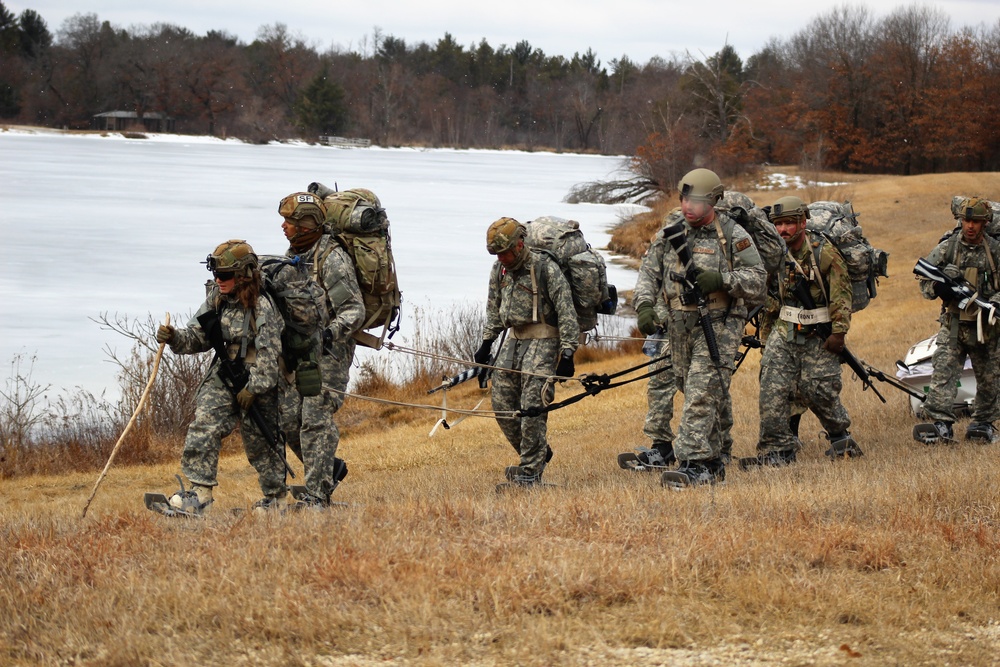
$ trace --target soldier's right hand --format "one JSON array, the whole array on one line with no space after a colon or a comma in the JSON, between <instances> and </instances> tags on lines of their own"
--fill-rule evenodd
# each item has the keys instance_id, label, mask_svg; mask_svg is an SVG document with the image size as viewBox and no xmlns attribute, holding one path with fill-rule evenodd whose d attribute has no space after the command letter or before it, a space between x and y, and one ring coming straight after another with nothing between
<instances>
[{"instance_id":1,"label":"soldier's right hand","mask_svg":"<svg viewBox=\"0 0 1000 667\"><path fill-rule=\"evenodd\" d=\"M637 325L641 333L645 335L651 335L656 332L657 326L655 320L655 313L653 307L647 304L641 304L637 310Z\"/></svg>"},{"instance_id":2,"label":"soldier's right hand","mask_svg":"<svg viewBox=\"0 0 1000 667\"><path fill-rule=\"evenodd\" d=\"M933 282L933 289L936 296L946 303L954 300L954 294L951 288L939 282Z\"/></svg>"},{"instance_id":3,"label":"soldier's right hand","mask_svg":"<svg viewBox=\"0 0 1000 667\"><path fill-rule=\"evenodd\" d=\"M156 339L159 344L169 344L175 335L175 327L168 325L159 325L156 334Z\"/></svg>"},{"instance_id":4,"label":"soldier's right hand","mask_svg":"<svg viewBox=\"0 0 1000 667\"><path fill-rule=\"evenodd\" d=\"M942 273L951 279L957 281L963 279L963 274L959 268L959 267L953 264L948 264L942 268Z\"/></svg>"}]
</instances>

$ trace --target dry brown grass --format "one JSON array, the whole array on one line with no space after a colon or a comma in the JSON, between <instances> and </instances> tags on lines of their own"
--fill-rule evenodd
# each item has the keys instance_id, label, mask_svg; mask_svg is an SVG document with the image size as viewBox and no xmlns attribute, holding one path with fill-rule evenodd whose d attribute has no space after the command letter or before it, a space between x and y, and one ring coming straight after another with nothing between
<instances>
[{"instance_id":1,"label":"dry brown grass","mask_svg":"<svg viewBox=\"0 0 1000 667\"><path fill-rule=\"evenodd\" d=\"M644 382L635 383L582 401L551 416L548 432L556 455L546 476L559 487L497 496L492 489L515 456L490 420L471 419L427 438L436 413L422 413L408 423L360 432L346 429L341 451L352 471L337 495L349 507L260 520L229 512L257 499L256 479L241 454L224 457L215 507L205 522L169 521L141 508L143 490L171 491L176 464L112 469L84 522L79 517L93 474L0 481L0 664L167 665L177 664L346 665L572 665L751 664L886 665L995 664L1000 641L1000 528L995 481L1000 475L997 446L922 447L911 442L906 396L886 386L887 406L849 380L843 396L866 457L831 464L812 416L803 421L806 450L793 468L742 473L734 467L725 486L673 494L661 488L655 475L625 473L614 464L615 454L643 443ZM954 193L1000 194L999 174L867 179L853 184L853 196L871 241L893 253L880 300L858 316L847 340L859 356L888 371L911 343L934 331L935 304L920 300L909 269L947 227L949 198ZM734 377L736 455L752 453L757 429L756 353ZM449 394L450 405L469 408L481 395L472 382ZM599 361L582 370L613 371L639 362L641 355Z\"/></svg>"}]
</instances>

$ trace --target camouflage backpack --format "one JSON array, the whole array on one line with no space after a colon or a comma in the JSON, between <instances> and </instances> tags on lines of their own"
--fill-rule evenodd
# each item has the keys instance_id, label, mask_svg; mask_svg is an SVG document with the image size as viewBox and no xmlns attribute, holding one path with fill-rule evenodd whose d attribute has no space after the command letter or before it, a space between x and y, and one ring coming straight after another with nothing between
<instances>
[{"instance_id":1,"label":"camouflage backpack","mask_svg":"<svg viewBox=\"0 0 1000 667\"><path fill-rule=\"evenodd\" d=\"M319 183L312 183L307 190L323 198L327 211L324 231L337 239L351 257L367 313L361 330L352 336L361 344L379 350L386 337L390 338L399 328L401 298L391 246L388 217L377 196L369 190L361 188L350 189L342 192L330 189ZM382 326L382 333L378 337L364 331Z\"/></svg>"},{"instance_id":2,"label":"camouflage backpack","mask_svg":"<svg viewBox=\"0 0 1000 667\"><path fill-rule=\"evenodd\" d=\"M888 277L887 266L889 253L873 247L865 237L862 229L857 220L859 214L854 211L851 202L818 201L808 204L810 216L807 223L807 229L819 233L833 244L844 258L852 285L852 312L857 312L865 308L877 294L877 286L879 277ZM816 248L817 256L820 248Z\"/></svg>"},{"instance_id":3,"label":"camouflage backpack","mask_svg":"<svg viewBox=\"0 0 1000 667\"><path fill-rule=\"evenodd\" d=\"M586 242L577 222L553 216L544 216L526 223L525 245L530 248L545 252L554 258L570 284L581 332L589 331L597 326L597 314L613 314L617 306L617 289L607 283L606 267L603 257Z\"/></svg>"},{"instance_id":4,"label":"camouflage backpack","mask_svg":"<svg viewBox=\"0 0 1000 667\"><path fill-rule=\"evenodd\" d=\"M285 324L282 340L282 356L287 371L294 371L301 361L314 362L318 360L321 343L322 330L328 325L328 321L324 290L310 275L298 256L291 258L280 256L262 256L260 267L265 293L271 297L282 316Z\"/></svg>"}]
</instances>

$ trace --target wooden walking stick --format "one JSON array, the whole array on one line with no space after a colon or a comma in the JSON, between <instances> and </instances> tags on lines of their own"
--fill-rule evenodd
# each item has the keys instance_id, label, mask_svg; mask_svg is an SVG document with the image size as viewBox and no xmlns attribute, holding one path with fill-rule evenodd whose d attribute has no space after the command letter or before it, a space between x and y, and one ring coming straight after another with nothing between
<instances>
[{"instance_id":1,"label":"wooden walking stick","mask_svg":"<svg viewBox=\"0 0 1000 667\"><path fill-rule=\"evenodd\" d=\"M95 496L99 486L106 475L121 445L134 424L150 393L156 377L159 365L166 343L160 343L159 347L155 356L151 375L135 409L131 418L114 446L109 458L94 487L83 509L82 518L85 518L89 505ZM165 326L170 326L170 315L168 311L165 321Z\"/></svg>"}]
</instances>

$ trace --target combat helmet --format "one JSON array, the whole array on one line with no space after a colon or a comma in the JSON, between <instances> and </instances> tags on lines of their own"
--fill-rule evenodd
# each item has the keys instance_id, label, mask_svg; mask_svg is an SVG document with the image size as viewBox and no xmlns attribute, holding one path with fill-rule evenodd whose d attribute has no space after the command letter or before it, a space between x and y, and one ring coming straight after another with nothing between
<instances>
[{"instance_id":1,"label":"combat helmet","mask_svg":"<svg viewBox=\"0 0 1000 667\"><path fill-rule=\"evenodd\" d=\"M990 202L979 197L971 197L962 199L959 203L957 219L990 222L993 218L993 214Z\"/></svg>"},{"instance_id":2,"label":"combat helmet","mask_svg":"<svg viewBox=\"0 0 1000 667\"><path fill-rule=\"evenodd\" d=\"M686 198L708 202L713 205L722 198L724 189L719 176L713 171L699 167L687 173L678 184L678 190L681 198Z\"/></svg>"},{"instance_id":3,"label":"combat helmet","mask_svg":"<svg viewBox=\"0 0 1000 667\"><path fill-rule=\"evenodd\" d=\"M296 226L306 228L317 228L325 222L327 214L327 209L322 199L315 194L308 192L297 192L284 197L279 203L278 212L284 218L293 222Z\"/></svg>"},{"instance_id":4,"label":"combat helmet","mask_svg":"<svg viewBox=\"0 0 1000 667\"><path fill-rule=\"evenodd\" d=\"M526 238L526 227L511 217L503 217L492 223L487 231L487 250L492 255L496 255L512 248L516 245L517 241Z\"/></svg>"},{"instance_id":5,"label":"combat helmet","mask_svg":"<svg viewBox=\"0 0 1000 667\"><path fill-rule=\"evenodd\" d=\"M768 209L768 218L772 223L779 218L786 218L791 217L800 218L804 216L807 220L811 215L807 206L801 198L793 196L787 196L779 199Z\"/></svg>"},{"instance_id":6,"label":"combat helmet","mask_svg":"<svg viewBox=\"0 0 1000 667\"><path fill-rule=\"evenodd\" d=\"M205 258L208 270L214 272L233 272L238 277L252 278L259 265L259 260L253 249L245 240L232 239L217 246L215 250Z\"/></svg>"}]
</instances>

